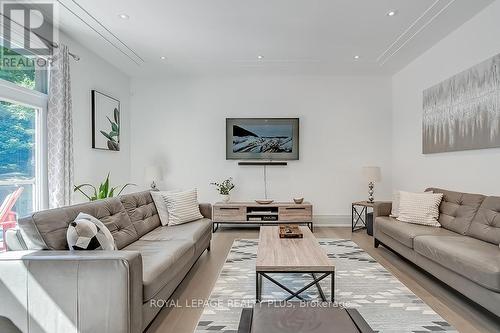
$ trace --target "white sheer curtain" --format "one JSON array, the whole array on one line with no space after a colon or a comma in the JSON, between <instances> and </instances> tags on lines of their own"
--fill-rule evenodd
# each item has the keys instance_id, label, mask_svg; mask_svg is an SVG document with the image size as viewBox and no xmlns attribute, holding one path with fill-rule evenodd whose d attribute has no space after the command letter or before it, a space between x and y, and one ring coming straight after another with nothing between
<instances>
[{"instance_id":1,"label":"white sheer curtain","mask_svg":"<svg viewBox=\"0 0 500 333\"><path fill-rule=\"evenodd\" d=\"M70 59L67 46L61 44L59 48L54 49L53 60L50 71L47 123L48 178L49 207L54 208L72 204L71 201L73 182L73 134L71 89L70 70Z\"/></svg>"}]
</instances>

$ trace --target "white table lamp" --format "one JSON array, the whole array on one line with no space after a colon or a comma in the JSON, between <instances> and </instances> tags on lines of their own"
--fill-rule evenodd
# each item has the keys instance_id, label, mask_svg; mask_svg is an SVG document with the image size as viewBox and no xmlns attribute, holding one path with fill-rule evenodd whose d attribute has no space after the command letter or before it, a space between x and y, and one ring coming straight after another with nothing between
<instances>
[{"instance_id":1,"label":"white table lamp","mask_svg":"<svg viewBox=\"0 0 500 333\"><path fill-rule=\"evenodd\" d=\"M364 178L368 181L369 192L368 190L369 197L368 198L368 202L373 203L374 201L374 183L376 182L380 182L382 177L381 176L381 171L380 167L372 166L366 166L368 167L363 167L363 174Z\"/></svg>"},{"instance_id":2,"label":"white table lamp","mask_svg":"<svg viewBox=\"0 0 500 333\"><path fill-rule=\"evenodd\" d=\"M145 182L150 184L151 190L155 190L154 191L158 190L156 184L157 181L159 181L163 180L163 175L162 170L160 166L148 166L147 168L146 166L144 177L145 175Z\"/></svg>"}]
</instances>

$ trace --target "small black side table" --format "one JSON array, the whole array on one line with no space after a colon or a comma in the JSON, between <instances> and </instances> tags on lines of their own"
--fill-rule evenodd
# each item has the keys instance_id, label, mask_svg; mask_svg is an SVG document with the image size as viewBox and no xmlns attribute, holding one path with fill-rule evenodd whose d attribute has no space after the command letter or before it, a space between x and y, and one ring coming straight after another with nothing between
<instances>
[{"instance_id":1,"label":"small black side table","mask_svg":"<svg viewBox=\"0 0 500 333\"><path fill-rule=\"evenodd\" d=\"M357 202L352 202L352 232L363 229L367 227L369 209L373 210L374 202L373 203L366 201L361 201Z\"/></svg>"}]
</instances>

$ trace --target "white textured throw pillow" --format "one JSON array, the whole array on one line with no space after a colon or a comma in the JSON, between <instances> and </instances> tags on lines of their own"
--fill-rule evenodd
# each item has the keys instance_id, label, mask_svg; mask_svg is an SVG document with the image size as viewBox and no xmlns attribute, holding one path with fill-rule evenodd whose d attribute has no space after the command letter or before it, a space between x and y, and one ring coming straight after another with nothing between
<instances>
[{"instance_id":1,"label":"white textured throw pillow","mask_svg":"<svg viewBox=\"0 0 500 333\"><path fill-rule=\"evenodd\" d=\"M114 239L108 228L98 219L88 214L80 213L79 214L74 221L69 224L67 231L67 239L69 250L116 250Z\"/></svg>"},{"instance_id":2,"label":"white textured throw pillow","mask_svg":"<svg viewBox=\"0 0 500 333\"><path fill-rule=\"evenodd\" d=\"M179 191L152 191L150 192L157 210L161 224L164 226L168 225L169 219L169 215L166 202L165 196L170 193L175 193Z\"/></svg>"},{"instance_id":3,"label":"white textured throw pillow","mask_svg":"<svg viewBox=\"0 0 500 333\"><path fill-rule=\"evenodd\" d=\"M396 218L399 216L400 198L400 191L395 191L393 192L392 207L390 217Z\"/></svg>"},{"instance_id":4,"label":"white textured throw pillow","mask_svg":"<svg viewBox=\"0 0 500 333\"><path fill-rule=\"evenodd\" d=\"M402 191L395 191L393 192L392 207L390 217L397 218L398 218L400 210L400 192ZM423 192L423 194L433 194L433 191L426 191L428 192Z\"/></svg>"},{"instance_id":5,"label":"white textured throw pillow","mask_svg":"<svg viewBox=\"0 0 500 333\"><path fill-rule=\"evenodd\" d=\"M167 193L163 196L165 200L167 207L169 217L168 221L168 225L177 225L197 220L203 218L201 214L199 209L199 205L197 197L197 189L181 192Z\"/></svg>"},{"instance_id":6,"label":"white textured throw pillow","mask_svg":"<svg viewBox=\"0 0 500 333\"><path fill-rule=\"evenodd\" d=\"M439 207L443 197L443 193L413 193L401 191L400 194L400 198L399 215L397 220L404 222L437 227L441 226L438 221L439 215Z\"/></svg>"}]
</instances>

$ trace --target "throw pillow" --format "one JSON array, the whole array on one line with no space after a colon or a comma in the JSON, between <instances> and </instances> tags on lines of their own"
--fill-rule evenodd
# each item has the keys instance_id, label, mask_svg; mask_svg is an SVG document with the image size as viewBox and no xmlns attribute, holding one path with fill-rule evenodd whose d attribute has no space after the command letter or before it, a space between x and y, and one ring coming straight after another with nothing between
<instances>
[{"instance_id":1,"label":"throw pillow","mask_svg":"<svg viewBox=\"0 0 500 333\"><path fill-rule=\"evenodd\" d=\"M400 191L395 191L393 192L392 207L390 217L396 218L399 216L400 198Z\"/></svg>"},{"instance_id":2,"label":"throw pillow","mask_svg":"<svg viewBox=\"0 0 500 333\"><path fill-rule=\"evenodd\" d=\"M168 193L175 193L179 191L152 191L150 192L157 210L161 224L164 226L168 225L169 219L169 215L166 202L165 197Z\"/></svg>"},{"instance_id":3,"label":"throw pillow","mask_svg":"<svg viewBox=\"0 0 500 333\"><path fill-rule=\"evenodd\" d=\"M441 226L438 221L439 215L439 207L443 197L443 193L413 193L401 191L400 196L399 215L397 220L404 222L437 227Z\"/></svg>"},{"instance_id":4,"label":"throw pillow","mask_svg":"<svg viewBox=\"0 0 500 333\"><path fill-rule=\"evenodd\" d=\"M393 192L392 207L390 217L397 218L398 218L400 209L400 192L402 191L395 191ZM426 192L422 192L425 194L433 194L433 191L428 191Z\"/></svg>"},{"instance_id":5,"label":"throw pillow","mask_svg":"<svg viewBox=\"0 0 500 333\"><path fill-rule=\"evenodd\" d=\"M67 231L67 241L70 250L116 250L114 239L109 230L101 221L90 215L81 212L74 221L69 224Z\"/></svg>"},{"instance_id":6,"label":"throw pillow","mask_svg":"<svg viewBox=\"0 0 500 333\"><path fill-rule=\"evenodd\" d=\"M187 191L179 192L173 192L167 193L163 196L166 203L169 216L168 225L177 225L189 222L203 218L201 214L199 209L199 205L197 197L197 189Z\"/></svg>"}]
</instances>

